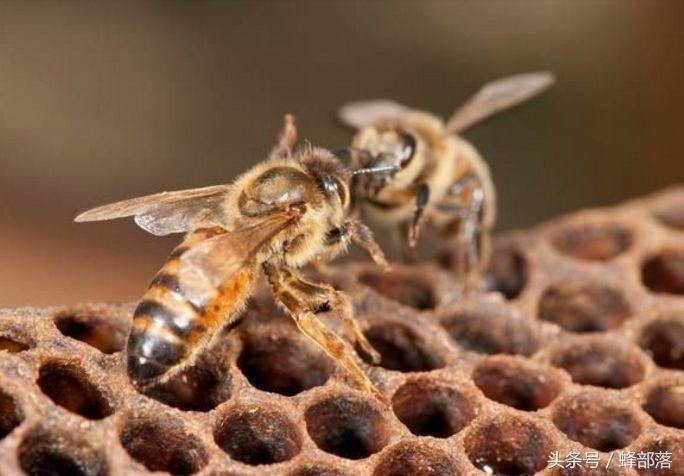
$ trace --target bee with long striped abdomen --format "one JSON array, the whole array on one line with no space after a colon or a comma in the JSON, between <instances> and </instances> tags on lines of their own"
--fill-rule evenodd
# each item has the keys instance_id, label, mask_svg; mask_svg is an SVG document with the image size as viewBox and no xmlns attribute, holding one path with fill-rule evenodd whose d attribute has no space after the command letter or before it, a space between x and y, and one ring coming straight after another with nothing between
<instances>
[{"instance_id":1,"label":"bee with long striped abdomen","mask_svg":"<svg viewBox=\"0 0 684 476\"><path fill-rule=\"evenodd\" d=\"M529 99L552 84L553 76L549 73L528 73L509 77L487 84L446 121L430 113L414 110L392 101L382 100L361 101L343 106L339 112L340 121L357 130L348 152L353 167L363 169L364 173L355 177L352 193L361 211L379 221L398 226L408 245L407 252L417 244L421 225L425 221L439 230L443 236L456 239L456 253L452 253L459 276L468 290L471 280L479 274L487 264L490 252L489 235L495 221L496 209L495 191L488 166L474 147L457 134L492 115Z\"/></svg>"},{"instance_id":2,"label":"bee with long striped abdomen","mask_svg":"<svg viewBox=\"0 0 684 476\"><path fill-rule=\"evenodd\" d=\"M286 115L285 126L268 160L255 166L232 184L151 195L99 207L79 215L75 221L95 221L134 216L137 224L154 235L187 232L185 240L173 251L136 308L127 347L129 376L142 388L165 382L193 362L222 327L236 321L250 296L259 271L264 270L278 303L292 316L300 330L343 366L363 388L383 398L354 360L350 347L337 335L323 325L315 314L330 309L352 333L360 347L376 361L378 356L354 320L349 299L329 286L308 281L296 270L314 259L330 260L344 251L352 240L367 249L378 264L386 266L382 252L365 226L349 217L350 196L348 183L351 175L329 151L309 146L294 150L296 131L293 118Z\"/></svg>"}]
</instances>

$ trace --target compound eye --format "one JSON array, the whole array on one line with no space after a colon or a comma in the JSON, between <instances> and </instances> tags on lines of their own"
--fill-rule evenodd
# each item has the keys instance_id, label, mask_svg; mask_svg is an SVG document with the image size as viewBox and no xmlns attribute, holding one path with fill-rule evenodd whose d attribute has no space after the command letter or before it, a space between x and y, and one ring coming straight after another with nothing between
<instances>
[{"instance_id":1,"label":"compound eye","mask_svg":"<svg viewBox=\"0 0 684 476\"><path fill-rule=\"evenodd\" d=\"M335 178L336 187L337 193L342 204L342 205L346 205L347 201L347 195L346 188L339 180Z\"/></svg>"},{"instance_id":2,"label":"compound eye","mask_svg":"<svg viewBox=\"0 0 684 476\"><path fill-rule=\"evenodd\" d=\"M413 135L406 133L400 133L403 143L399 155L399 162L402 168L409 164L414 156L416 148L416 141Z\"/></svg>"},{"instance_id":3,"label":"compound eye","mask_svg":"<svg viewBox=\"0 0 684 476\"><path fill-rule=\"evenodd\" d=\"M346 189L342 184L336 177L330 176L326 176L323 180L323 187L327 195L331 195L335 194L339 197L340 201L344 206L346 198Z\"/></svg>"}]
</instances>

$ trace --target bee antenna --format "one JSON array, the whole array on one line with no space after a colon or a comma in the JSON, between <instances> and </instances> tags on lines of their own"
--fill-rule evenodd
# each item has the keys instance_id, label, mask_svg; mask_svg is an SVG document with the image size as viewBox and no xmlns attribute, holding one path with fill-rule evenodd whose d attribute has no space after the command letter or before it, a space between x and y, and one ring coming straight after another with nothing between
<instances>
[{"instance_id":1,"label":"bee antenna","mask_svg":"<svg viewBox=\"0 0 684 476\"><path fill-rule=\"evenodd\" d=\"M363 168L352 171L352 176L364 174L372 174L376 173L389 172L399 170L400 167L396 165L389 166L383 166Z\"/></svg>"}]
</instances>

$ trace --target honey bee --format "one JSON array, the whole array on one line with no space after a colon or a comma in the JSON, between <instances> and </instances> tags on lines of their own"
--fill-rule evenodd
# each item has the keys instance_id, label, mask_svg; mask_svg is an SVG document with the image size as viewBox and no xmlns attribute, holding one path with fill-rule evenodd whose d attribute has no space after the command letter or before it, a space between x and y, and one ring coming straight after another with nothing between
<instances>
[{"instance_id":1,"label":"honey bee","mask_svg":"<svg viewBox=\"0 0 684 476\"><path fill-rule=\"evenodd\" d=\"M344 251L352 241L366 249L378 265L387 266L384 256L367 227L350 217L350 173L331 152L309 145L295 149L297 135L293 117L288 115L277 144L267 160L255 166L231 184L157 194L110 204L84 212L76 218L76 222L95 221L132 216L140 227L153 234L187 233L183 242L177 246L155 277L135 310L127 345L128 374L136 385L145 388L166 382L193 362L218 334L220 328L236 322L252 293L259 271L263 270L278 303L293 319L300 330L347 370L356 383L380 399L384 398L353 359L351 347L318 319L318 312L332 311L354 338L359 347L375 362L380 357L364 336L354 318L349 298L327 285L312 282L301 275L297 269L314 259L330 260Z\"/></svg>"},{"instance_id":2,"label":"honey bee","mask_svg":"<svg viewBox=\"0 0 684 476\"><path fill-rule=\"evenodd\" d=\"M352 166L358 169L352 184L353 199L362 213L380 222L397 226L405 244L405 256L410 257L418 241L421 225L426 221L451 243L455 240L455 253L448 253L467 292L487 265L490 253L490 233L496 218L496 196L489 168L475 148L457 134L494 114L514 106L538 94L554 82L553 74L544 72L515 75L488 83L475 94L446 121L428 112L417 111L390 100L373 100L350 103L339 109L339 120L357 130L350 146L346 151Z\"/></svg>"}]
</instances>

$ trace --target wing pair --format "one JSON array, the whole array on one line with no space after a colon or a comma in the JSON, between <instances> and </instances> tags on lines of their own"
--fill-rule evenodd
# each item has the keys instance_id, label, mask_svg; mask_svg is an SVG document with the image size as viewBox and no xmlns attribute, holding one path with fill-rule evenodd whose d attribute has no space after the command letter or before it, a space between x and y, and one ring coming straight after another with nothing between
<instances>
[{"instance_id":1,"label":"wing pair","mask_svg":"<svg viewBox=\"0 0 684 476\"><path fill-rule=\"evenodd\" d=\"M456 110L446 124L445 129L448 134L459 133L497 113L521 103L538 94L551 85L555 79L552 73L545 72L535 72L516 75L497 80L486 84L464 104ZM374 124L381 120L394 118L411 111L410 108L390 100L370 100L347 104L339 110L338 117L344 124L357 129Z\"/></svg>"},{"instance_id":2,"label":"wing pair","mask_svg":"<svg viewBox=\"0 0 684 476\"><path fill-rule=\"evenodd\" d=\"M157 236L175 233L183 233L204 226L222 226L225 222L224 201L229 185L216 185L207 187L169 192L164 192L117 202L92 209L80 214L75 218L75 222L102 221L131 216L140 227Z\"/></svg>"},{"instance_id":3,"label":"wing pair","mask_svg":"<svg viewBox=\"0 0 684 476\"><path fill-rule=\"evenodd\" d=\"M281 232L299 220L301 212L296 211L271 215L254 221L248 226L220 234L193 246L180 256L179 281L185 297L196 303L204 303L212 297L218 288L247 266L259 252ZM200 228L217 226L226 227L224 202L229 185L218 185L208 187L170 192L164 192L105 205L85 212L76 217L76 222L98 221L133 216L136 223L145 230L156 235L187 232Z\"/></svg>"}]
</instances>

